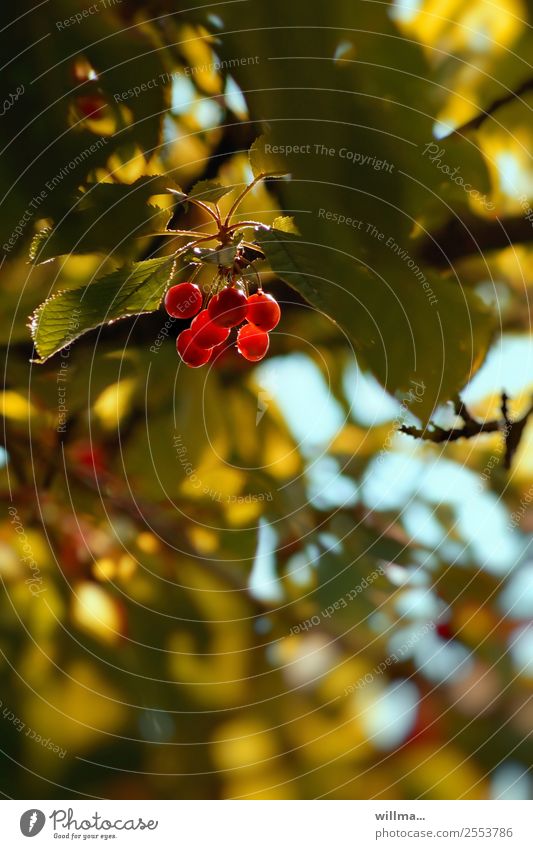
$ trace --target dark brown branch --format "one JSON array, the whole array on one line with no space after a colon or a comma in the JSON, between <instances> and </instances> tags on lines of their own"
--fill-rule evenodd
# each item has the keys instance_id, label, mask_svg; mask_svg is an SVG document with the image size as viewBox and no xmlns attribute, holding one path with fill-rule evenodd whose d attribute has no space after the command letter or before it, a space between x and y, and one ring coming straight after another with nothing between
<instances>
[{"instance_id":1,"label":"dark brown branch","mask_svg":"<svg viewBox=\"0 0 533 849\"><path fill-rule=\"evenodd\" d=\"M455 219L449 222L446 227L423 244L420 253L422 259L438 267L446 267L455 260L478 253L501 249L507 247L512 243L528 243L533 241L533 227L524 215L504 219L486 220L473 217L460 220ZM533 77L523 82L516 90L504 95L493 102L486 110L481 112L471 120L456 129L452 135L460 136L470 131L479 129L486 120L502 107L517 100L526 93L533 90Z\"/></svg>"},{"instance_id":2,"label":"dark brown branch","mask_svg":"<svg viewBox=\"0 0 533 849\"><path fill-rule=\"evenodd\" d=\"M423 241L418 252L421 259L437 268L446 268L456 261L469 256L482 256L487 253L507 248L512 244L524 244L533 243L533 224L524 216L516 216L493 220L469 216L459 219L455 218L451 220L439 231Z\"/></svg>"},{"instance_id":3,"label":"dark brown branch","mask_svg":"<svg viewBox=\"0 0 533 849\"><path fill-rule=\"evenodd\" d=\"M533 79L529 79L520 85L516 90L504 95L496 100L485 110L481 112L475 117L455 130L454 134L460 135L466 132L478 129L491 116L500 108L518 99L524 94L533 89Z\"/></svg>"},{"instance_id":4,"label":"dark brown branch","mask_svg":"<svg viewBox=\"0 0 533 849\"><path fill-rule=\"evenodd\" d=\"M533 403L522 418L514 422L506 420L505 437L506 450L505 459L505 468L510 469L513 457L517 450L525 428L529 418L533 413Z\"/></svg>"},{"instance_id":5,"label":"dark brown branch","mask_svg":"<svg viewBox=\"0 0 533 849\"><path fill-rule=\"evenodd\" d=\"M462 417L465 423L475 423L475 420L470 413L462 400L459 395L454 397L452 403L453 403L456 415Z\"/></svg>"},{"instance_id":6,"label":"dark brown branch","mask_svg":"<svg viewBox=\"0 0 533 849\"><path fill-rule=\"evenodd\" d=\"M448 429L444 429L436 425L430 425L423 429L413 426L402 426L399 431L413 437L436 443L453 442L463 438L469 439L482 434L493 433L501 430L501 425L500 421L494 421L469 423L468 421L461 427Z\"/></svg>"},{"instance_id":7,"label":"dark brown branch","mask_svg":"<svg viewBox=\"0 0 533 849\"><path fill-rule=\"evenodd\" d=\"M529 418L533 413L533 404L521 419L514 421L510 420L508 412L508 397L505 392L501 395L501 407L502 415L501 419L478 422L470 413L460 398L455 398L453 402L456 414L463 419L463 426L447 429L431 424L427 427L422 429L414 426L402 426L399 431L413 437L436 443L447 443L456 441L460 439L469 439L484 434L499 432L503 435L505 443L505 452L504 465L506 469L510 469L512 461L520 442L525 427Z\"/></svg>"}]
</instances>

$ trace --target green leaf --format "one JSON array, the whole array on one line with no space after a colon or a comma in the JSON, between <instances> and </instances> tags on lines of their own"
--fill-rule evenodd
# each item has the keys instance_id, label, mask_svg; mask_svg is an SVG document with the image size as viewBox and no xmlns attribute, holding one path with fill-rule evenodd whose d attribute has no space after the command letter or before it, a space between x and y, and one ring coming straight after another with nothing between
<instances>
[{"instance_id":1,"label":"green leaf","mask_svg":"<svg viewBox=\"0 0 533 849\"><path fill-rule=\"evenodd\" d=\"M404 37L391 20L387 4L339 3L335 5L335 26L331 26L331 10L320 0L310 0L304 6L273 0L267 4L251 4L247 19L247 48L251 54L271 56L272 61L234 68L234 75L244 94L251 119L271 128L253 144L250 159L255 174L275 167L291 173L291 180L281 180L275 188L282 209L294 215L302 240L287 233L257 236L275 270L305 296L308 301L335 320L357 353L390 392L408 396L412 380L423 382L427 389L415 412L428 419L437 404L448 399L466 382L484 358L492 332L492 315L476 297L463 290L457 278L441 279L417 257L418 245L447 220L471 211L465 183L481 193L489 191L488 172L481 153L469 140L459 137L446 139L445 171L427 155L439 106L432 81L434 74L419 42ZM217 50L225 59L237 54L240 32L237 6L218 10L224 24ZM451 178L458 167L463 183Z\"/></svg>"},{"instance_id":2,"label":"green leaf","mask_svg":"<svg viewBox=\"0 0 533 849\"><path fill-rule=\"evenodd\" d=\"M43 230L34 237L30 251L30 258L36 265L61 255L100 252L129 258L137 247L135 239L165 230L172 215L172 210L163 210L148 203L150 196L170 193L172 181L162 176L140 178L132 184L99 183L89 186L83 194L78 195L71 208L54 228Z\"/></svg>"},{"instance_id":3,"label":"green leaf","mask_svg":"<svg viewBox=\"0 0 533 849\"><path fill-rule=\"evenodd\" d=\"M31 48L31 60L10 62L3 71L2 85L5 95L23 87L24 95L2 118L2 133L6 142L0 163L0 189L3 201L0 223L0 241L6 253L26 252L37 222L46 217L60 222L65 213L66 201L99 169L105 169L113 156L117 156L113 169L129 156L138 158L140 150L146 158L151 157L160 142L163 117L170 101L171 79L166 75L158 42L154 48L153 31L141 23L133 27L120 27L114 8L99 7L99 13L84 18L83 24L62 28L55 25L71 15L71 4L63 0L54 3L54 22L41 15L28 15L32 5L24 2L14 18L7 10L0 31L0 52L4 55L24 57ZM107 104L102 121L81 121L77 109L77 98L90 93L103 97ZM73 82L71 68L78 56L85 56L98 74L98 79L82 85ZM121 100L124 91L136 84L153 80L157 82L140 96Z\"/></svg>"},{"instance_id":4,"label":"green leaf","mask_svg":"<svg viewBox=\"0 0 533 849\"><path fill-rule=\"evenodd\" d=\"M172 213L150 205L139 208L132 205L124 216L117 215L111 209L103 212L97 209L89 210L81 210L68 216L58 227L41 231L33 238L30 250L30 260L36 264L46 262L61 255L100 252L117 256L129 256L133 250L132 240L166 230Z\"/></svg>"},{"instance_id":5,"label":"green leaf","mask_svg":"<svg viewBox=\"0 0 533 849\"><path fill-rule=\"evenodd\" d=\"M80 196L79 204L80 208L85 208L105 204L113 204L140 198L143 202L147 202L150 197L158 195L164 195L179 191L179 188L171 177L159 175L145 175L138 178L132 183L109 182L91 183L85 186L83 192Z\"/></svg>"},{"instance_id":6,"label":"green leaf","mask_svg":"<svg viewBox=\"0 0 533 849\"><path fill-rule=\"evenodd\" d=\"M352 345L356 354L372 371L390 393L400 395L419 417L427 420L438 405L450 398L465 384L482 362L491 340L492 330L491 314L477 297L454 282L426 275L421 278L400 259L391 254L384 274L376 274L350 256L340 256L333 247L307 242L295 235L273 230L256 232L256 241L262 248L271 268L311 304L334 320ZM424 387L413 394L413 384ZM396 266L399 261L403 266L401 275ZM381 241L383 253L387 250Z\"/></svg>"},{"instance_id":7,"label":"green leaf","mask_svg":"<svg viewBox=\"0 0 533 849\"><path fill-rule=\"evenodd\" d=\"M249 159L251 168L255 179L267 174L270 177L282 177L288 174L287 162L284 156L271 152L268 147L269 141L268 137L263 135L257 138L251 146L249 152Z\"/></svg>"},{"instance_id":8,"label":"green leaf","mask_svg":"<svg viewBox=\"0 0 533 849\"><path fill-rule=\"evenodd\" d=\"M230 245L219 249L209 248L194 248L192 252L194 257L201 260L201 262L219 266L229 266L234 262L238 248L234 245Z\"/></svg>"},{"instance_id":9,"label":"green leaf","mask_svg":"<svg viewBox=\"0 0 533 849\"><path fill-rule=\"evenodd\" d=\"M121 269L86 286L58 293L39 306L31 318L32 337L40 358L39 362L43 362L86 332L100 326L133 315L154 311L159 307L173 270L174 260L171 256L143 261Z\"/></svg>"},{"instance_id":10,"label":"green leaf","mask_svg":"<svg viewBox=\"0 0 533 849\"><path fill-rule=\"evenodd\" d=\"M188 196L204 202L216 202L234 189L235 187L222 185L221 183L215 180L201 180L193 186Z\"/></svg>"},{"instance_id":11,"label":"green leaf","mask_svg":"<svg viewBox=\"0 0 533 849\"><path fill-rule=\"evenodd\" d=\"M419 42L403 37L390 19L387 4L336 4L335 26L331 26L331 10L320 0L311 0L303 7L277 0L265 4L253 4L248 14L247 49L253 54L272 56L276 60L236 67L233 73L245 96L252 119L271 125L268 134L259 137L252 146L249 159L255 176L269 170L292 174L293 182L281 182L285 209L310 209L304 198L313 181L328 189L342 209L364 207L368 219L410 232L417 223L425 227L434 220L438 223L450 215L449 203L468 208L469 197L462 187L447 177L424 154L426 144L434 142L433 131L438 107L431 69ZM446 139L446 161L452 171L456 165L465 182L482 193L489 190L488 173L480 151L465 138ZM227 59L236 54L240 42L239 9L230 6L219 12L226 32L217 34L220 41L218 52ZM364 28L360 24L361 12L356 6L364 6Z\"/></svg>"},{"instance_id":12,"label":"green leaf","mask_svg":"<svg viewBox=\"0 0 533 849\"><path fill-rule=\"evenodd\" d=\"M275 230L293 234L300 235L299 231L292 216L277 216L272 223L272 228Z\"/></svg>"}]
</instances>

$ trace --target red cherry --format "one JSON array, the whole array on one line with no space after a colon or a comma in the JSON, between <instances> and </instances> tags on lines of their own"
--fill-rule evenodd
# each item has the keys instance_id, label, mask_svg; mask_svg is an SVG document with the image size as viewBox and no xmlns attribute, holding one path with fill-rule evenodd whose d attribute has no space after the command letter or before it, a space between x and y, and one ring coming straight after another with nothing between
<instances>
[{"instance_id":1,"label":"red cherry","mask_svg":"<svg viewBox=\"0 0 533 849\"><path fill-rule=\"evenodd\" d=\"M168 314L173 317L186 319L194 316L201 310L202 304L202 293L197 285L189 282L185 282L180 284L173 286L168 290L165 296L164 303L165 308Z\"/></svg>"},{"instance_id":2,"label":"red cherry","mask_svg":"<svg viewBox=\"0 0 533 849\"><path fill-rule=\"evenodd\" d=\"M252 324L247 324L240 329L237 336L237 347L240 354L246 359L253 362L261 360L265 355L269 347L269 338L268 334Z\"/></svg>"},{"instance_id":3,"label":"red cherry","mask_svg":"<svg viewBox=\"0 0 533 849\"><path fill-rule=\"evenodd\" d=\"M196 316L191 325L191 329L193 336L194 344L203 348L212 348L226 340L229 334L229 328L220 327L211 320L208 312L205 308Z\"/></svg>"},{"instance_id":4,"label":"red cherry","mask_svg":"<svg viewBox=\"0 0 533 849\"><path fill-rule=\"evenodd\" d=\"M236 326L244 321L246 317L247 305L247 301L246 294L241 290L232 286L228 286L210 300L208 309L211 320L221 327L230 328Z\"/></svg>"},{"instance_id":5,"label":"red cherry","mask_svg":"<svg viewBox=\"0 0 533 849\"><path fill-rule=\"evenodd\" d=\"M225 340L225 341L213 347L212 352L213 361L214 361L227 352L231 350L232 345Z\"/></svg>"},{"instance_id":6,"label":"red cherry","mask_svg":"<svg viewBox=\"0 0 533 849\"><path fill-rule=\"evenodd\" d=\"M101 474L105 472L107 467L105 454L103 448L94 442L86 440L80 440L73 444L71 450L73 458L82 466L87 470L95 474Z\"/></svg>"},{"instance_id":7,"label":"red cherry","mask_svg":"<svg viewBox=\"0 0 533 849\"><path fill-rule=\"evenodd\" d=\"M73 64L71 68L71 75L74 82L81 83L91 80L98 80L98 75L89 62L83 58L78 58Z\"/></svg>"},{"instance_id":8,"label":"red cherry","mask_svg":"<svg viewBox=\"0 0 533 849\"><path fill-rule=\"evenodd\" d=\"M178 336L176 342L177 350L183 362L192 368L197 368L207 363L211 357L211 351L197 345L193 339L193 335L190 328L181 332Z\"/></svg>"},{"instance_id":9,"label":"red cherry","mask_svg":"<svg viewBox=\"0 0 533 849\"><path fill-rule=\"evenodd\" d=\"M436 625L436 631L443 639L448 640L452 639L454 636L449 624L445 622L442 622Z\"/></svg>"},{"instance_id":10,"label":"red cherry","mask_svg":"<svg viewBox=\"0 0 533 849\"><path fill-rule=\"evenodd\" d=\"M278 302L271 295L260 290L255 294L250 296L247 300L247 308L246 317L249 322L264 331L269 331L276 327L280 320L281 312Z\"/></svg>"},{"instance_id":11,"label":"red cherry","mask_svg":"<svg viewBox=\"0 0 533 849\"><path fill-rule=\"evenodd\" d=\"M95 119L101 116L106 106L106 101L101 95L84 95L76 98L76 105L79 112L85 117Z\"/></svg>"}]
</instances>

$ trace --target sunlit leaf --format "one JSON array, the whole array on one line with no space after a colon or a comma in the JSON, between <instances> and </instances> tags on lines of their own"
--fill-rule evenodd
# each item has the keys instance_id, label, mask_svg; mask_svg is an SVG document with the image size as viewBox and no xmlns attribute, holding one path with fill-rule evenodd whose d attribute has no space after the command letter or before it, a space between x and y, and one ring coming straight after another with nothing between
<instances>
[{"instance_id":1,"label":"sunlit leaf","mask_svg":"<svg viewBox=\"0 0 533 849\"><path fill-rule=\"evenodd\" d=\"M353 346L355 353L363 359L390 393L400 393L418 417L429 418L435 407L460 389L479 366L488 348L492 333L490 313L476 296L453 283L424 275L427 289L407 271L402 276L390 275L391 283L348 258L319 245L311 244L296 236L271 229L258 231L256 237L273 269L315 307L334 320ZM429 293L435 300L430 304Z\"/></svg>"},{"instance_id":2,"label":"sunlit leaf","mask_svg":"<svg viewBox=\"0 0 533 849\"><path fill-rule=\"evenodd\" d=\"M279 216L274 219L271 227L275 230L288 233L292 233L296 235L300 235L299 231L292 216Z\"/></svg>"},{"instance_id":3,"label":"sunlit leaf","mask_svg":"<svg viewBox=\"0 0 533 849\"><path fill-rule=\"evenodd\" d=\"M125 317L155 310L160 305L172 271L173 259L165 257L145 261L124 268L81 288L58 293L42 304L35 312L31 320L32 335L41 363L89 330Z\"/></svg>"},{"instance_id":4,"label":"sunlit leaf","mask_svg":"<svg viewBox=\"0 0 533 849\"><path fill-rule=\"evenodd\" d=\"M265 152L265 143L268 148L269 140L268 136L261 136L252 143L249 153L250 165L255 179L262 175L267 174L272 177L283 177L288 173L287 162L285 158L277 153Z\"/></svg>"},{"instance_id":5,"label":"sunlit leaf","mask_svg":"<svg viewBox=\"0 0 533 849\"><path fill-rule=\"evenodd\" d=\"M234 189L232 187L223 185L219 182L215 180L201 180L193 186L188 196L205 202L216 202Z\"/></svg>"}]
</instances>

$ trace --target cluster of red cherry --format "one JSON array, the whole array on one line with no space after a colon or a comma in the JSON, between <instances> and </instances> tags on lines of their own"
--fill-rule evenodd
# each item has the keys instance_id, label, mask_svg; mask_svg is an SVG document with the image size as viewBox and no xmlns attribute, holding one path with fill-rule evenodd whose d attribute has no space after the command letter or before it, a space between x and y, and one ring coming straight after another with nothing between
<instances>
[{"instance_id":1,"label":"cluster of red cherry","mask_svg":"<svg viewBox=\"0 0 533 849\"><path fill-rule=\"evenodd\" d=\"M82 118L96 120L102 117L107 107L107 99L96 89L92 94L76 95L74 102L77 111ZM99 78L95 70L87 60L82 57L78 57L71 67L71 74L72 82L78 84L91 82L96 86Z\"/></svg>"},{"instance_id":2,"label":"cluster of red cherry","mask_svg":"<svg viewBox=\"0 0 533 849\"><path fill-rule=\"evenodd\" d=\"M236 345L239 354L251 362L257 362L265 356L269 347L269 331L277 327L281 314L279 304L272 296L259 289L256 294L248 296L241 284L232 282L211 298L206 309L202 309L203 301L202 293L196 283L184 282L170 288L166 294L164 303L167 313L172 317L184 319L194 317L190 327L179 334L176 344L178 352L183 362L190 367L197 368L207 363L226 347L225 343L232 328L242 324L237 334Z\"/></svg>"}]
</instances>

